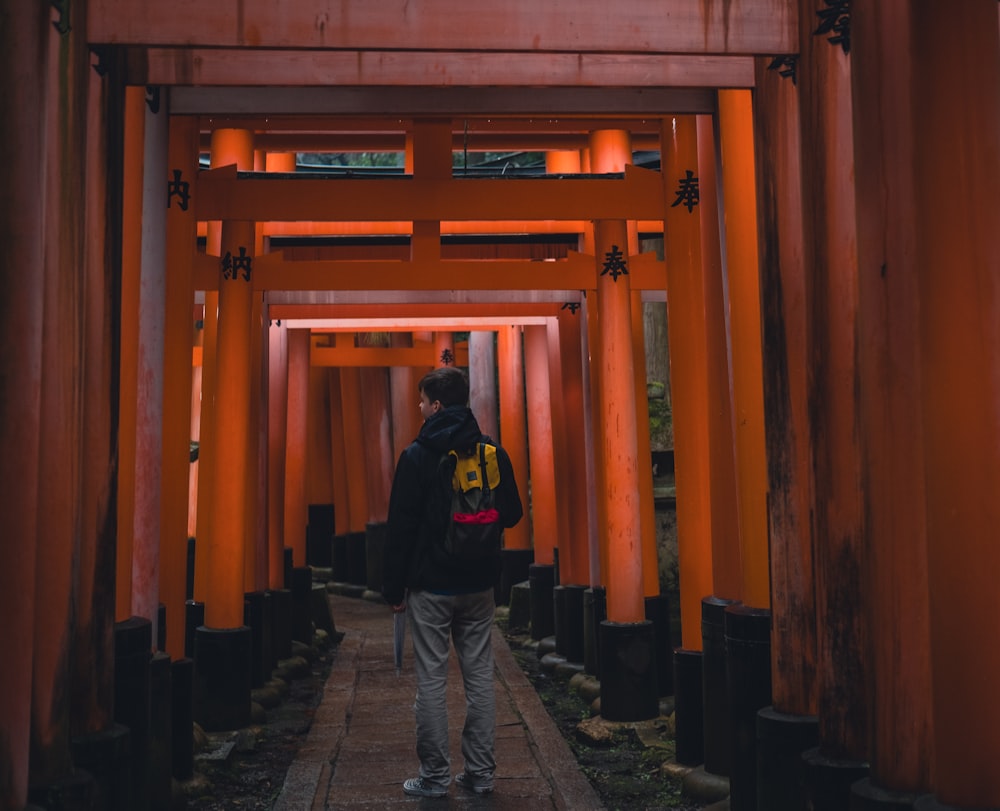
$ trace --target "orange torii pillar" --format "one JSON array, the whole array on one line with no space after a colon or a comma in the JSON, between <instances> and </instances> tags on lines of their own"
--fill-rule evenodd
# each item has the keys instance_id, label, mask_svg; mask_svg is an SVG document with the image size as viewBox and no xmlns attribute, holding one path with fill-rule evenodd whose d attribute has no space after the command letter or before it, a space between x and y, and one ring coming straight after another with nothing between
<instances>
[{"instance_id":1,"label":"orange torii pillar","mask_svg":"<svg viewBox=\"0 0 1000 811\"><path fill-rule=\"evenodd\" d=\"M599 639L601 623L607 618L605 576L607 569L606 546L602 541L601 528L606 525L605 500L596 496L605 490L604 480L606 473L603 461L603 443L600 439L599 420L600 385L600 365L594 362L599 353L600 341L598 326L598 299L596 294L586 291L581 300L581 316L580 333L584 404L583 417L586 432L585 447L588 506L587 514L588 530L587 540L588 548L587 562L590 586L584 593L584 672L600 679L600 656ZM579 240L581 254L594 255L594 226L589 222ZM589 149L580 158L589 170Z\"/></svg>"},{"instance_id":2,"label":"orange torii pillar","mask_svg":"<svg viewBox=\"0 0 1000 811\"><path fill-rule=\"evenodd\" d=\"M421 420L418 405L419 400L418 383L423 371L414 366L390 367L390 383L393 455L394 461L398 459L407 446L415 439L420 430ZM413 347L415 337L412 333L394 332L390 334L390 347Z\"/></svg>"},{"instance_id":3,"label":"orange torii pillar","mask_svg":"<svg viewBox=\"0 0 1000 811\"><path fill-rule=\"evenodd\" d=\"M818 808L844 808L850 804L850 785L867 775L870 728L868 689L869 656L867 618L868 585L864 563L868 554L859 403L859 354L869 349L858 344L858 275L850 59L841 47L813 34L813 23L806 20L807 3L801 2L798 86L801 109L805 266L809 284L807 345L813 350L809 393L815 498L813 517L816 608L819 745L805 753L807 798Z\"/></svg>"},{"instance_id":4,"label":"orange torii pillar","mask_svg":"<svg viewBox=\"0 0 1000 811\"><path fill-rule=\"evenodd\" d=\"M1000 47L997 6L984 0L955 4L929 0L912 4L912 48L907 61L913 87L920 88L913 124L915 181L914 192L916 244L913 256L919 294L919 367L922 431L927 487L927 533L933 716L933 797L917 800L916 811L1000 807L1000 698L994 688L1000 678L1000 649L996 646L995 576L1000 564L996 528L1000 523L1000 391L997 350L1000 340L1000 255L996 248L1000 187L998 100L1000 96ZM876 271L884 276L909 270L888 264ZM904 166L903 156L893 151L890 156Z\"/></svg>"},{"instance_id":5,"label":"orange torii pillar","mask_svg":"<svg viewBox=\"0 0 1000 811\"><path fill-rule=\"evenodd\" d=\"M731 746L730 801L734 811L757 808L756 714L771 703L769 564L767 522L767 462L765 454L762 377L762 357L753 127L750 90L719 90L718 103L726 266L729 313L732 400L741 550L743 604L726 607L724 621Z\"/></svg>"},{"instance_id":6,"label":"orange torii pillar","mask_svg":"<svg viewBox=\"0 0 1000 811\"><path fill-rule=\"evenodd\" d=\"M381 592L382 550L386 528L388 505L396 460L393 454L391 412L391 399L389 369L385 367L362 367L360 371L363 397L362 420L366 448L365 463L367 474L368 511L364 531L364 542L351 550L351 582L377 593Z\"/></svg>"},{"instance_id":7,"label":"orange torii pillar","mask_svg":"<svg viewBox=\"0 0 1000 811\"><path fill-rule=\"evenodd\" d=\"M328 368L312 364L310 359L307 414L307 441L305 486L306 522L305 532L306 552L306 566L327 569L331 566L331 554L335 520L331 433L333 429L329 416L329 375Z\"/></svg>"},{"instance_id":8,"label":"orange torii pillar","mask_svg":"<svg viewBox=\"0 0 1000 811\"><path fill-rule=\"evenodd\" d=\"M668 595L660 593L660 585L649 420L648 391L646 375L646 350L642 295L641 291L631 290L631 326L635 388L637 455L639 462L640 533L641 538L642 580L646 619L653 623L655 634L655 654L657 658L657 688L659 696L673 696L673 663L670 609ZM628 222L629 255L639 254L639 240L635 222Z\"/></svg>"},{"instance_id":9,"label":"orange torii pillar","mask_svg":"<svg viewBox=\"0 0 1000 811\"><path fill-rule=\"evenodd\" d=\"M658 706L654 624L645 619L642 572L641 500L632 337L631 289L628 265L629 237L625 220L604 220L595 222L595 244L600 343L595 358L600 372L599 413L595 424L602 443L605 485L598 497L604 499L606 519L602 534L608 561L605 578L607 593L607 620L601 623L599 638L601 669L601 713L608 720L641 720L657 716ZM596 173L619 171L632 159L628 132L617 130L601 130L590 134L591 170Z\"/></svg>"},{"instance_id":10,"label":"orange torii pillar","mask_svg":"<svg viewBox=\"0 0 1000 811\"><path fill-rule=\"evenodd\" d=\"M702 615L704 598L713 594L713 540L710 431L712 358L701 244L701 205L692 182L699 172L696 121L689 115L662 121L661 148L666 199L670 204L666 211L664 248L667 272L667 303L677 508L678 557L680 580L681 647L675 650L674 663L677 761L682 765L702 764L705 752L703 706Z\"/></svg>"},{"instance_id":11,"label":"orange torii pillar","mask_svg":"<svg viewBox=\"0 0 1000 811\"><path fill-rule=\"evenodd\" d=\"M804 259L798 93L792 79L768 68L773 59L756 59L756 132L763 343L767 348L763 358L766 440L768 461L771 594L773 626L782 630L771 637L772 706L758 712L758 794L762 806L780 811L797 811L801 806L801 787L804 781L802 752L815 747L818 741L816 658L816 615L813 577L813 538L811 518L813 500L811 439L807 384L812 354L808 342L808 295Z\"/></svg>"},{"instance_id":12,"label":"orange torii pillar","mask_svg":"<svg viewBox=\"0 0 1000 811\"><path fill-rule=\"evenodd\" d=\"M434 332L434 351L435 365L439 367L455 365L454 340L454 334L451 332L439 332Z\"/></svg>"},{"instance_id":13,"label":"orange torii pillar","mask_svg":"<svg viewBox=\"0 0 1000 811\"><path fill-rule=\"evenodd\" d=\"M346 535L335 539L333 577L340 583L351 586L364 584L354 584L361 572L360 562L364 561L365 531L369 518L368 476L366 470L369 448L365 437L363 411L366 406L360 367L341 367L340 372L342 426L344 441L344 457L347 464L348 518ZM352 575L352 569L358 569L358 575Z\"/></svg>"},{"instance_id":14,"label":"orange torii pillar","mask_svg":"<svg viewBox=\"0 0 1000 811\"><path fill-rule=\"evenodd\" d=\"M531 325L523 327L526 414L527 418L531 508L530 512L532 537L534 541L534 559L529 568L530 596L530 632L533 639L538 640L551 636L555 633L553 591L555 584L555 548L557 544L558 526L556 507L556 491L552 434L552 406L549 382L547 334L545 325Z\"/></svg>"},{"instance_id":15,"label":"orange torii pillar","mask_svg":"<svg viewBox=\"0 0 1000 811\"><path fill-rule=\"evenodd\" d=\"M587 484L587 424L585 418L585 399L582 341L583 318L578 304L564 307L554 319L550 319L550 330L556 333L549 341L550 369L555 371L552 387L558 387L561 406L560 417L553 423L553 434L556 444L557 481L561 486L556 495L564 506L561 512L559 555L559 588L566 593L562 596L556 595L557 638L559 642L560 610L565 614L565 650L561 651L570 662L586 664L587 604L593 609L593 592L590 586L589 548L591 500ZM564 603L564 608L560 608L560 598Z\"/></svg>"},{"instance_id":16,"label":"orange torii pillar","mask_svg":"<svg viewBox=\"0 0 1000 811\"><path fill-rule=\"evenodd\" d=\"M496 341L494 331L474 331L469 333L468 344L470 388L470 406L483 432L495 439L502 441L499 435L498 410L496 379Z\"/></svg>"},{"instance_id":17,"label":"orange torii pillar","mask_svg":"<svg viewBox=\"0 0 1000 811\"><path fill-rule=\"evenodd\" d=\"M331 466L333 479L334 515L334 532L331 555L331 580L345 583L347 568L347 536L350 530L350 500L348 480L349 476L357 473L351 469L346 449L344 413L341 383L341 368L333 367L328 370L330 437Z\"/></svg>"},{"instance_id":18,"label":"orange torii pillar","mask_svg":"<svg viewBox=\"0 0 1000 811\"><path fill-rule=\"evenodd\" d=\"M865 455L868 578L872 724L869 754L870 776L851 786L851 802L864 809L911 807L915 799L934 788L934 745L927 545L927 484L923 443L913 440L924 434L920 363L920 278L909 269L916 256L918 203L913 173L915 136L930 111L910 90L911 68L918 58L913 38L900 33L913 30L913 3L860 4L852 9L861 25L852 41L851 59L858 216L858 268L884 268L887 272L859 273L859 324L862 426ZM996 804L980 794L974 805Z\"/></svg>"},{"instance_id":19,"label":"orange torii pillar","mask_svg":"<svg viewBox=\"0 0 1000 811\"><path fill-rule=\"evenodd\" d=\"M36 617L35 596L36 571L40 568L35 546L38 536L39 454L41 419L39 408L42 375L43 267L46 246L44 222L45 176L49 164L45 157L44 143L46 39L48 23L30 5L12 4L6 11L3 52L6 68L0 75L3 97L18 113L18 125L4 127L0 136L9 164L2 176L4 199L18 201L16 206L6 205L0 213L0 225L6 237L0 241L0 261L7 270L0 275L0 290L8 316L0 320L0 371L5 381L0 426L4 452L0 460L0 500L5 518L5 541L0 548L0 610L4 619L4 646L20 658L24 666L8 666L0 669L0 734L6 742L0 757L4 781L0 799L10 808L24 808L28 799L32 677Z\"/></svg>"},{"instance_id":20,"label":"orange torii pillar","mask_svg":"<svg viewBox=\"0 0 1000 811\"><path fill-rule=\"evenodd\" d=\"M500 433L504 439L502 443L510 458L526 513L529 508L527 425L523 368L523 338L520 324L499 328L497 338ZM512 586L529 579L529 568L534 558L534 552L531 546L530 521L522 520L515 527L505 530L499 600L505 605L510 598Z\"/></svg>"}]
</instances>

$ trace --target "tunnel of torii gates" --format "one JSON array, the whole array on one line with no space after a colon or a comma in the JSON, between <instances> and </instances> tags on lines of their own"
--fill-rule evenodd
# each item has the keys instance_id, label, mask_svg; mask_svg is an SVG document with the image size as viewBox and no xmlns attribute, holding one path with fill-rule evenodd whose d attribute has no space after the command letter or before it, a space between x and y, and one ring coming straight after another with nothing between
<instances>
[{"instance_id":1,"label":"tunnel of torii gates","mask_svg":"<svg viewBox=\"0 0 1000 811\"><path fill-rule=\"evenodd\" d=\"M592 2L579 3L576 52L539 53L510 33L556 25L539 4L499 4L538 23L471 32L473 50L438 63L474 70L469 111L388 113L363 121L303 114L283 133L280 118L182 109L185 85L237 85L248 70L288 83L297 63L256 28L259 50L214 31L227 49L145 48L158 32L188 45L168 5L93 0L42 9L15 3L6 8L0 102L16 114L0 132L6 160L0 267L3 464L0 487L9 537L0 549L0 605L10 665L0 675L0 807L49 806L95 790L110 808L148 808L169 796L170 775L190 774L192 722L219 730L246 723L270 628L272 657L311 632L310 504L321 485L334 508L331 547L381 524L395 454L417 433L415 380L445 357L470 368L474 410L510 451L531 516L505 538L507 581L529 571L532 618L557 625L582 598L598 653L602 714L618 719L650 717L664 688L674 690L678 761L729 778L732 809L1000 808L1000 664L994 593L1000 564L997 390L1000 28L993 0L850 3L850 51L814 35L816 8L806 0L734 0L719 23L707 2L674 0L669 25L638 2L624 4L650 37L628 45ZM645 299L667 306L679 545L681 645L666 652L656 568L640 306ZM395 178L333 177L294 172L293 151L404 151L407 173ZM546 178L456 177L451 153L471 148L545 150ZM575 249L508 256L445 241L457 233L575 235ZM482 112L494 85L556 107L565 94L572 116L504 122ZM434 73L421 54L397 52L361 72L408 91ZM403 255L384 246L271 249L274 238L295 235L403 236ZM579 91L602 80L626 101L611 115L582 112ZM441 2L412 24L428 49L446 49ZM659 171L631 166L635 149L660 152ZM328 71L346 70L325 41L312 52ZM539 67L561 71L565 87L536 88ZM648 234L662 234L663 258L638 247ZM308 22L309 37L341 35ZM389 335L374 347L355 336Z\"/></svg>"}]
</instances>

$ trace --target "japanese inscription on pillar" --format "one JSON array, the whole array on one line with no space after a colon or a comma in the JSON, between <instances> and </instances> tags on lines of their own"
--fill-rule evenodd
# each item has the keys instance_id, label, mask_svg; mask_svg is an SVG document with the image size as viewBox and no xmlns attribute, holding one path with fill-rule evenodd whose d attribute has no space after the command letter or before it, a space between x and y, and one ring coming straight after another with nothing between
<instances>
[{"instance_id":1,"label":"japanese inscription on pillar","mask_svg":"<svg viewBox=\"0 0 1000 811\"><path fill-rule=\"evenodd\" d=\"M579 302L565 302L560 309L563 310L569 310L571 314L575 315L580 307L581 306Z\"/></svg>"},{"instance_id":2,"label":"japanese inscription on pillar","mask_svg":"<svg viewBox=\"0 0 1000 811\"><path fill-rule=\"evenodd\" d=\"M786 55L775 57L768 66L768 70L773 70L778 72L781 77L786 78L791 78L793 85L797 83L797 79L798 55Z\"/></svg>"},{"instance_id":3,"label":"japanese inscription on pillar","mask_svg":"<svg viewBox=\"0 0 1000 811\"><path fill-rule=\"evenodd\" d=\"M173 169L173 179L168 182L168 200L167 207L170 208L172 200L176 195L179 207L182 211L187 211L190 198L190 183L181 179L182 175L182 171L178 169Z\"/></svg>"},{"instance_id":4,"label":"japanese inscription on pillar","mask_svg":"<svg viewBox=\"0 0 1000 811\"><path fill-rule=\"evenodd\" d=\"M627 263L620 248L616 245L612 245L611 250L605 253L605 257L602 270L600 275L610 275L615 283L620 275L628 275Z\"/></svg>"},{"instance_id":5,"label":"japanese inscription on pillar","mask_svg":"<svg viewBox=\"0 0 1000 811\"><path fill-rule=\"evenodd\" d=\"M833 34L826 39L832 44L841 46L845 54L850 53L850 13L848 0L823 0L828 8L820 9L817 13L821 23L813 33L817 35Z\"/></svg>"},{"instance_id":6,"label":"japanese inscription on pillar","mask_svg":"<svg viewBox=\"0 0 1000 811\"><path fill-rule=\"evenodd\" d=\"M251 281L252 267L252 257L247 255L245 247L241 246L239 249L239 256L233 256L228 250L221 259L221 268L224 280L236 280L240 278L247 282Z\"/></svg>"},{"instance_id":7,"label":"japanese inscription on pillar","mask_svg":"<svg viewBox=\"0 0 1000 811\"><path fill-rule=\"evenodd\" d=\"M455 357L451 350L446 347L442 352L440 356L440 361L442 365L447 366L451 366L455 364Z\"/></svg>"},{"instance_id":8,"label":"japanese inscription on pillar","mask_svg":"<svg viewBox=\"0 0 1000 811\"><path fill-rule=\"evenodd\" d=\"M679 205L684 205L690 213L699 202L700 198L699 187L699 178L694 175L693 171L689 170L685 170L685 177L680 179L675 199L670 207L675 207Z\"/></svg>"}]
</instances>

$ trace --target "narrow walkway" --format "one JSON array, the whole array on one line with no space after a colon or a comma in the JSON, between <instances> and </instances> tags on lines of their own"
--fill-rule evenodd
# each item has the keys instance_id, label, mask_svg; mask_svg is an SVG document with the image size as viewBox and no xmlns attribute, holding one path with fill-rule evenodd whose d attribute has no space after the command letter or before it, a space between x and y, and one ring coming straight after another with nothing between
<instances>
[{"instance_id":1,"label":"narrow walkway","mask_svg":"<svg viewBox=\"0 0 1000 811\"><path fill-rule=\"evenodd\" d=\"M402 792L402 781L417 774L413 706L416 687L408 638L402 674L397 678L393 662L392 615L384 604L330 594L330 605L336 629L345 633L335 657L333 667L307 739L288 773L274 811L323 811L327 809L382 809L406 805L431 808L554 809L577 811L604 808L561 735L513 657L502 635L494 628L493 644L496 660L497 729L497 769L494 793L482 799L451 785L448 798L433 800L408 797ZM464 697L457 662L453 652L448 687L448 709L453 772L461 769L460 732L464 717Z\"/></svg>"}]
</instances>

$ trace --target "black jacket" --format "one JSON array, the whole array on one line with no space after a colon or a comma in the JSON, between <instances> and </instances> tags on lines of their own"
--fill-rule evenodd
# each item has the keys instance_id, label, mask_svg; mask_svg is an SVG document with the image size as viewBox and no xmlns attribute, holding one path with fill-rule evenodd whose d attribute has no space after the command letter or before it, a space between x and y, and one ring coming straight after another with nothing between
<instances>
[{"instance_id":1,"label":"black jacket","mask_svg":"<svg viewBox=\"0 0 1000 811\"><path fill-rule=\"evenodd\" d=\"M397 464L390 497L386 546L383 561L383 596L392 606L403 602L406 589L437 591L448 593L473 593L496 586L500 573L500 555L483 561L458 562L446 557L435 540L443 535L448 517L448 508L434 489L441 457L451 449L466 450L481 441L494 442L482 433L472 411L466 406L450 406L440 411L424 422L417 439L404 450ZM494 495L502 527L513 527L522 518L523 510L509 455L498 446L497 457L501 481Z\"/></svg>"}]
</instances>

